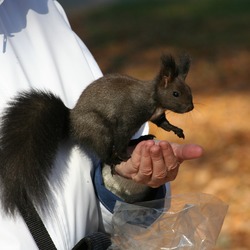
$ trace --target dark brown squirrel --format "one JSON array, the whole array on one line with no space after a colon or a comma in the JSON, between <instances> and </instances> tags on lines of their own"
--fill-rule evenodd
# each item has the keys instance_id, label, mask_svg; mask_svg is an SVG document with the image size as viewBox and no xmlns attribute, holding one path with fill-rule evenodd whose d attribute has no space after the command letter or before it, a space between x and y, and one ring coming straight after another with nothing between
<instances>
[{"instance_id":1,"label":"dark brown squirrel","mask_svg":"<svg viewBox=\"0 0 250 250\"><path fill-rule=\"evenodd\" d=\"M180 138L184 138L183 130L169 123L166 118L165 111L169 110L179 113L190 112L193 108L191 89L185 82L190 65L190 59L188 55L181 56L178 65L171 55L162 55L161 60L161 68L156 77L150 81L142 81L128 76L117 74L111 74L104 76L90 84L82 93L75 107L71 110L66 107L60 98L49 92L36 90L27 91L19 94L10 102L2 118L2 124L0 134L0 183L2 191L1 196L4 209L11 214L15 212L17 202L20 207L25 204L27 195L37 206L46 207L48 188L47 177L51 171L54 159L60 143L66 138L72 138L76 143L85 148L96 153L101 161L112 166L124 160L128 159L127 148L131 138L134 134L145 122L150 121L168 131L174 131Z\"/></svg>"}]
</instances>

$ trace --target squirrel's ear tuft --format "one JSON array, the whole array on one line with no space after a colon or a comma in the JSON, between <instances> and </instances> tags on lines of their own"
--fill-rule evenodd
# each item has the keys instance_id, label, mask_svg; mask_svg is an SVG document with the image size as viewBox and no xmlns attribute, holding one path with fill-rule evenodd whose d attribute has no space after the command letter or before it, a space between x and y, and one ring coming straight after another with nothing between
<instances>
[{"instance_id":1,"label":"squirrel's ear tuft","mask_svg":"<svg viewBox=\"0 0 250 250\"><path fill-rule=\"evenodd\" d=\"M189 71L189 70L191 63L191 59L189 55L187 54L182 54L179 59L179 63L178 67L179 77L183 79L184 81L185 79L186 78Z\"/></svg>"},{"instance_id":2,"label":"squirrel's ear tuft","mask_svg":"<svg viewBox=\"0 0 250 250\"><path fill-rule=\"evenodd\" d=\"M160 74L162 79L163 78L167 78L169 83L170 82L178 75L178 69L175 62L174 58L170 55L164 54L161 57L161 62L162 64Z\"/></svg>"}]
</instances>

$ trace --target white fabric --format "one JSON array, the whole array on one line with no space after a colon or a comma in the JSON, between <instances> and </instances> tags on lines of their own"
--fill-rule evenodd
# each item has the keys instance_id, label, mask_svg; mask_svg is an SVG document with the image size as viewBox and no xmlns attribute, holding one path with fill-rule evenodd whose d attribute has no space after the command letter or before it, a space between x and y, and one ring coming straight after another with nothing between
<instances>
[{"instance_id":1,"label":"white fabric","mask_svg":"<svg viewBox=\"0 0 250 250\"><path fill-rule=\"evenodd\" d=\"M0 115L6 105L7 101L19 91L30 88L47 89L59 95L68 107L73 107L83 89L92 81L103 75L86 47L72 31L61 7L57 2L50 0L6 0L0 6ZM41 216L57 248L61 250L70 249L85 235L97 230L99 226L98 206L91 178L92 164L90 159L76 149L66 145L58 154L55 170L51 178L52 182L59 179L58 173L60 173L60 185L53 186L53 191L55 198L54 209L49 216ZM12 218L6 217L0 210L0 249L7 250L37 249L37 248L21 217Z\"/></svg>"},{"instance_id":2,"label":"white fabric","mask_svg":"<svg viewBox=\"0 0 250 250\"><path fill-rule=\"evenodd\" d=\"M72 32L65 14L58 2L51 0L6 0L0 2L0 115L6 106L8 101L19 91L33 88L49 90L60 96L66 105L70 108L74 106L82 90L95 79L99 78L102 74L91 54L79 38ZM93 165L90 159L76 148L65 144L58 153L57 160L51 178L52 188L54 196L53 210L47 216L40 214L58 250L70 249L83 237L87 234L96 231L102 223L99 213L99 204L96 198L91 177ZM7 217L0 209L0 249L7 250L37 249L35 244L22 218L18 216L14 219ZM105 216L104 221L110 224L110 214L103 206Z\"/></svg>"}]
</instances>

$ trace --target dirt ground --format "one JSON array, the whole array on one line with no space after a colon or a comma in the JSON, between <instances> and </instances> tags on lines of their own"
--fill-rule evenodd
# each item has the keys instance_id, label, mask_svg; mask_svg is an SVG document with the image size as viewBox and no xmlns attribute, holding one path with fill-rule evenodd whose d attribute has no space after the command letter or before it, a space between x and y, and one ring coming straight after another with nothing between
<instances>
[{"instance_id":1,"label":"dirt ground","mask_svg":"<svg viewBox=\"0 0 250 250\"><path fill-rule=\"evenodd\" d=\"M140 1L136 3L118 6L81 12L71 17L72 27L81 37L90 49L104 73L116 72L123 73L142 79L152 79L159 67L159 57L163 51L176 54L183 50L188 51L193 59L192 65L187 80L193 91L195 108L192 112L180 115L170 112L166 114L170 122L183 129L186 137L184 141L178 138L172 133L166 132L152 125L151 129L158 138L180 143L196 143L204 146L205 154L201 159L182 163L177 179L172 182L172 194L193 193L202 192L215 195L230 206L217 243L216 249L243 250L249 249L250 245L250 81L250 35L249 31L250 15L250 6L248 1L203 0L203 1L188 0L189 1Z\"/></svg>"}]
</instances>

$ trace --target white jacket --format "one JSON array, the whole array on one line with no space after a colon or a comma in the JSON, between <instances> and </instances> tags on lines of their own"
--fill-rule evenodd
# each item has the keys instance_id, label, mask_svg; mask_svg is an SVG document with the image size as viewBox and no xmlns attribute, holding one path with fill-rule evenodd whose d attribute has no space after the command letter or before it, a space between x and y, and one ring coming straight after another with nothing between
<instances>
[{"instance_id":1,"label":"white jacket","mask_svg":"<svg viewBox=\"0 0 250 250\"><path fill-rule=\"evenodd\" d=\"M92 81L102 76L100 69L84 44L71 29L62 7L55 0L6 0L0 2L0 113L1 115L8 102L18 91L34 88L50 90L61 97L67 107L72 108L75 104L83 89ZM61 250L71 249L81 238L88 234L102 229L102 226L110 223L111 215L106 206L101 205L95 194L93 179L94 168L99 166L93 166L92 161L75 147L64 145L58 153L54 170L50 177L51 189L55 198L50 214L40 214L43 221L57 248ZM38 249L23 220L20 216L13 218L7 217L0 207L0 250L21 250ZM101 216L100 209L105 217Z\"/></svg>"}]
</instances>

